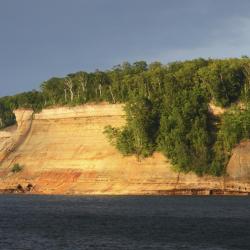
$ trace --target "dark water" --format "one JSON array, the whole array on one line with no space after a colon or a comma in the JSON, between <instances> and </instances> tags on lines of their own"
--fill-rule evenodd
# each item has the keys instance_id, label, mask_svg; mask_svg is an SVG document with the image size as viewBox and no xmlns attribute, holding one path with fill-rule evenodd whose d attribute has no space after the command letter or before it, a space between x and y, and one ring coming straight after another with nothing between
<instances>
[{"instance_id":1,"label":"dark water","mask_svg":"<svg viewBox=\"0 0 250 250\"><path fill-rule=\"evenodd\" d=\"M0 250L34 249L39 250L60 249L137 249L206 249L250 249L250 198L246 197L76 197L54 196L0 196Z\"/></svg>"}]
</instances>

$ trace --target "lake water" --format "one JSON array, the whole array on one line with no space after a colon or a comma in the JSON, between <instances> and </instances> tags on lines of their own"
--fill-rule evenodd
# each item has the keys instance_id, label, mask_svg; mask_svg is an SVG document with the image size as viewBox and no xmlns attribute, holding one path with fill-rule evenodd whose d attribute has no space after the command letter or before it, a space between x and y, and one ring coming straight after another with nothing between
<instances>
[{"instance_id":1,"label":"lake water","mask_svg":"<svg viewBox=\"0 0 250 250\"><path fill-rule=\"evenodd\" d=\"M250 197L184 197L116 196L69 197L65 196L29 196L1 195L0 200L0 250L34 249L38 250L61 249L73 250L78 249L178 249L203 249L227 249L250 249Z\"/></svg>"}]
</instances>

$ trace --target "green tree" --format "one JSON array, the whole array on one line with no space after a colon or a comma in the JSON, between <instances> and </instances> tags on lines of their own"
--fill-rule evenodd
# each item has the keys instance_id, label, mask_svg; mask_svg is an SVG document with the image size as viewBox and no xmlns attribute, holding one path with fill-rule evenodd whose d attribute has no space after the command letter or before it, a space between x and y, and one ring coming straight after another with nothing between
<instances>
[{"instance_id":1,"label":"green tree","mask_svg":"<svg viewBox=\"0 0 250 250\"><path fill-rule=\"evenodd\" d=\"M208 67L200 69L199 74L200 79L206 86L210 94L213 101L218 105L223 107L228 106L233 102L237 101L239 98L241 93L241 89L244 83L244 76L243 72L242 63L240 60L232 60L216 60L211 62Z\"/></svg>"},{"instance_id":2,"label":"green tree","mask_svg":"<svg viewBox=\"0 0 250 250\"><path fill-rule=\"evenodd\" d=\"M137 156L138 160L142 157L146 157L150 155L154 152L156 146L155 142L159 126L159 122L157 116L154 112L152 103L147 99L138 97L127 103L125 107L127 125L122 129L116 129L111 127L107 127L105 131L109 138L112 143L125 155L134 154Z\"/></svg>"}]
</instances>

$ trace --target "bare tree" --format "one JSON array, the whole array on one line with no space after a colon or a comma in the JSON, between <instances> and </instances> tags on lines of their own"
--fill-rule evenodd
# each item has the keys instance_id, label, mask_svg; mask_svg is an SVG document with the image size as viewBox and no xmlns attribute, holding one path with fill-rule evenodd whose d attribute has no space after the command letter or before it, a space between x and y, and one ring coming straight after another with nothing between
<instances>
[{"instance_id":1,"label":"bare tree","mask_svg":"<svg viewBox=\"0 0 250 250\"><path fill-rule=\"evenodd\" d=\"M109 87L110 93L112 97L113 103L116 103L116 100L113 93L111 85L109 85Z\"/></svg>"},{"instance_id":2,"label":"bare tree","mask_svg":"<svg viewBox=\"0 0 250 250\"><path fill-rule=\"evenodd\" d=\"M87 75L83 73L83 75L82 73L79 77L79 82L81 86L83 94L84 100L86 100L87 85L88 80Z\"/></svg>"},{"instance_id":3,"label":"bare tree","mask_svg":"<svg viewBox=\"0 0 250 250\"><path fill-rule=\"evenodd\" d=\"M99 90L99 94L101 98L102 95L102 86L100 82L98 88Z\"/></svg>"},{"instance_id":4,"label":"bare tree","mask_svg":"<svg viewBox=\"0 0 250 250\"><path fill-rule=\"evenodd\" d=\"M65 86L64 88L64 97L66 103L67 101L67 90Z\"/></svg>"},{"instance_id":5,"label":"bare tree","mask_svg":"<svg viewBox=\"0 0 250 250\"><path fill-rule=\"evenodd\" d=\"M244 91L245 107L246 108L247 108L249 99L250 83L250 66L248 63L244 65L243 68L243 72L245 76L245 80L246 78L245 82L243 91Z\"/></svg>"},{"instance_id":6,"label":"bare tree","mask_svg":"<svg viewBox=\"0 0 250 250\"><path fill-rule=\"evenodd\" d=\"M64 83L65 85L68 89L70 93L70 97L71 101L72 102L74 98L73 86L73 82L71 78L67 77L67 79L66 77ZM65 89L64 90L65 92Z\"/></svg>"}]
</instances>

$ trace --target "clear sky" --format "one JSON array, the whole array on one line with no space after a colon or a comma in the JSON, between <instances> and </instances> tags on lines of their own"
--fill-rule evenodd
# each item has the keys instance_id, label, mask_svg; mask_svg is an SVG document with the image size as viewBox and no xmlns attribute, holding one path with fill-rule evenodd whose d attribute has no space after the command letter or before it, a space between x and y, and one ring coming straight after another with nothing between
<instances>
[{"instance_id":1,"label":"clear sky","mask_svg":"<svg viewBox=\"0 0 250 250\"><path fill-rule=\"evenodd\" d=\"M158 61L165 63L175 60L181 60L199 57L237 57L250 54L250 0L0 0L0 96L8 95L38 88L41 82L53 76L63 76L69 73L81 70L92 71L96 69L107 69L125 61L133 62L137 60Z\"/></svg>"}]
</instances>

